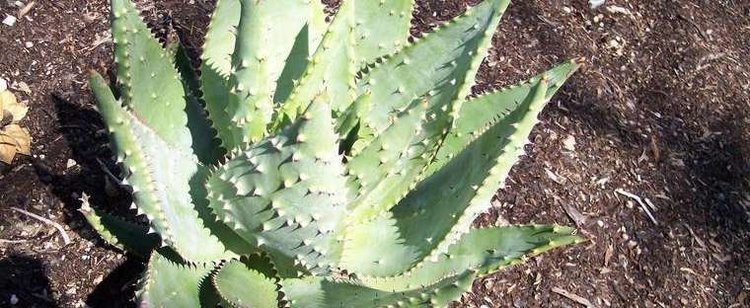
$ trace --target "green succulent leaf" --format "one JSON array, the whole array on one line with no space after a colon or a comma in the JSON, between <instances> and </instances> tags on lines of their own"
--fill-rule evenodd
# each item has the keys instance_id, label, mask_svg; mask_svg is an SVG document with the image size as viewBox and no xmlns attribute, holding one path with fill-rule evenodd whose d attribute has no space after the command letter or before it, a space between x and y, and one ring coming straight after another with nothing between
<instances>
[{"instance_id":1,"label":"green succulent leaf","mask_svg":"<svg viewBox=\"0 0 750 308\"><path fill-rule=\"evenodd\" d=\"M409 185L428 163L432 156L425 149L423 130L426 121L427 102L415 101L411 107L397 116L392 125L363 149L347 163L349 180L355 182L358 190L357 197L349 206L353 211L352 216L353 224L385 212L398 202L410 188Z\"/></svg>"},{"instance_id":2,"label":"green succulent leaf","mask_svg":"<svg viewBox=\"0 0 750 308\"><path fill-rule=\"evenodd\" d=\"M198 307L215 305L206 293L204 281L214 269L212 265L191 265L181 264L169 250L157 250L151 255L138 297L141 307Z\"/></svg>"},{"instance_id":3,"label":"green succulent leaf","mask_svg":"<svg viewBox=\"0 0 750 308\"><path fill-rule=\"evenodd\" d=\"M205 66L203 68L211 67L219 76L228 77L231 72L232 56L235 47L237 32L236 32L240 19L240 0L217 0L205 38L205 42L203 46L201 58ZM219 88L224 92L228 92L228 88ZM207 71L202 70L203 74ZM207 83L204 81L204 87Z\"/></svg>"},{"instance_id":4,"label":"green succulent leaf","mask_svg":"<svg viewBox=\"0 0 750 308\"><path fill-rule=\"evenodd\" d=\"M199 90L199 81L193 65L184 47L179 40L179 39L167 48L174 50L174 61L179 71L185 94L187 121L187 126L190 131L192 139L192 147L196 155L200 162L206 165L214 164L223 154L215 137L215 133L211 126L211 124L203 102L201 102Z\"/></svg>"},{"instance_id":5,"label":"green succulent leaf","mask_svg":"<svg viewBox=\"0 0 750 308\"><path fill-rule=\"evenodd\" d=\"M267 0L242 0L240 20L237 31L238 35L232 61L232 69L229 81L230 89L226 111L234 127L240 131L241 140L235 140L234 145L238 145L258 141L267 135L267 126L271 121L274 111L274 95L279 77L282 75L287 59L295 46L295 42L301 33L316 33L310 28L321 23L311 19L323 17L318 11L320 4L314 1L306 0L279 1Z\"/></svg>"},{"instance_id":6,"label":"green succulent leaf","mask_svg":"<svg viewBox=\"0 0 750 308\"><path fill-rule=\"evenodd\" d=\"M469 100L463 104L453 128L443 141L436 156L422 176L426 177L440 169L471 142L486 128L503 119L519 107L539 84L543 76L547 76L546 100L549 100L572 74L580 67L580 63L576 61L570 61L561 64L540 75L508 88L494 91Z\"/></svg>"},{"instance_id":7,"label":"green succulent leaf","mask_svg":"<svg viewBox=\"0 0 750 308\"><path fill-rule=\"evenodd\" d=\"M392 54L407 44L410 30L412 13L415 5L415 0L387 0L377 1L355 0L350 2L354 4L354 10L353 46L356 65L361 66L365 64L373 63L376 59Z\"/></svg>"},{"instance_id":8,"label":"green succulent leaf","mask_svg":"<svg viewBox=\"0 0 750 308\"><path fill-rule=\"evenodd\" d=\"M414 5L413 0L393 0L373 1L352 0L343 2L316 51L298 86L284 105L274 124L276 128L296 118L319 93L321 89L325 89L332 102L332 108L336 114L343 112L354 101L356 94L354 79L360 67L388 54L405 45L409 30L411 13Z\"/></svg>"},{"instance_id":9,"label":"green succulent leaf","mask_svg":"<svg viewBox=\"0 0 750 308\"><path fill-rule=\"evenodd\" d=\"M571 228L556 226L536 225L532 226L510 226L473 229L464 235L444 253L433 259L425 259L406 272L393 277L359 277L360 281L369 287L397 292L412 289L421 286L433 284L443 280L447 277L473 273L480 277L494 272L503 267L519 263L527 256L534 256L550 249L571 244L580 240Z\"/></svg>"},{"instance_id":10,"label":"green succulent leaf","mask_svg":"<svg viewBox=\"0 0 750 308\"><path fill-rule=\"evenodd\" d=\"M229 78L231 71L231 55L236 43L236 29L239 23L240 15L240 0L218 0L208 28L201 58L201 88L206 106L206 110L223 148L232 149L235 145L235 141L242 139L233 127L226 109L230 91Z\"/></svg>"},{"instance_id":11,"label":"green succulent leaf","mask_svg":"<svg viewBox=\"0 0 750 308\"><path fill-rule=\"evenodd\" d=\"M442 253L464 233L468 231L472 222L480 213L488 208L497 186L503 182L513 165L523 153L523 147L527 142L531 130L538 120L538 116L547 101L548 78L543 77L521 104L507 116L498 120L474 134L474 140L453 157L440 169L418 184L393 210L405 244L419 248L423 256L429 254L433 257Z\"/></svg>"},{"instance_id":12,"label":"green succulent leaf","mask_svg":"<svg viewBox=\"0 0 750 308\"><path fill-rule=\"evenodd\" d=\"M124 103L136 116L142 122L150 127L156 135L166 143L176 148L183 149L189 149L192 144L191 136L187 126L187 116L184 111L186 106L183 87L178 74L169 55L161 46L141 19L138 12L129 0L112 0L112 33L115 46L115 60L117 64L118 80L121 86L122 99Z\"/></svg>"},{"instance_id":13,"label":"green succulent leaf","mask_svg":"<svg viewBox=\"0 0 750 308\"><path fill-rule=\"evenodd\" d=\"M348 225L344 237L344 243L342 256L340 262L341 267L358 274L376 276L387 276L402 271L414 260L419 256L419 250L412 246L404 245L395 221L392 217L390 212L385 213L362 221L354 222Z\"/></svg>"},{"instance_id":14,"label":"green succulent leaf","mask_svg":"<svg viewBox=\"0 0 750 308\"><path fill-rule=\"evenodd\" d=\"M321 96L295 124L282 131L276 136L267 138L247 150L241 151L211 175L207 183L210 205L219 218L234 228L237 233L260 246L278 250L284 254L295 258L308 268L329 266L318 259L323 255L338 256L341 245L335 236L341 228L341 222L346 210L346 195L341 158L336 151L337 137L334 131L330 108L326 98Z\"/></svg>"},{"instance_id":15,"label":"green succulent leaf","mask_svg":"<svg viewBox=\"0 0 750 308\"><path fill-rule=\"evenodd\" d=\"M359 83L359 93L371 93L371 101L376 102L362 120L363 125L370 127L379 134L391 125L391 118L419 97L429 97L429 115L434 126L433 130L437 133L441 133L449 127L451 115L457 110L463 97L469 94L471 83L467 84L466 80L472 80L491 42L491 38L509 2L505 0L486 0L467 10L463 15L444 25L384 60L382 64L375 64Z\"/></svg>"},{"instance_id":16,"label":"green succulent leaf","mask_svg":"<svg viewBox=\"0 0 750 308\"><path fill-rule=\"evenodd\" d=\"M486 275L504 267L522 262L526 256L533 256L550 249L570 244L581 240L573 234L573 229L556 226L510 226L506 227L493 227L472 230L435 260L426 260L404 273L390 277L374 277L362 276L356 277L287 279L282 281L283 288L292 307L357 307L394 305L413 307L442 307L454 300L469 288L473 279Z\"/></svg>"},{"instance_id":17,"label":"green succulent leaf","mask_svg":"<svg viewBox=\"0 0 750 308\"><path fill-rule=\"evenodd\" d=\"M148 227L118 216L101 211L90 206L86 199L79 210L84 216L87 221L105 242L123 251L126 251L142 257L148 256L150 252L159 246L160 240L157 234L148 233Z\"/></svg>"},{"instance_id":18,"label":"green succulent leaf","mask_svg":"<svg viewBox=\"0 0 750 308\"><path fill-rule=\"evenodd\" d=\"M225 249L223 244L205 228L194 207L192 199L190 183L194 181L194 177L200 176L198 161L193 154L169 144L158 135L145 123L122 107L112 94L107 84L101 76L95 73L91 77L90 85L98 101L98 106L111 133L119 160L123 162L130 174L127 178L127 183L132 186L139 214L145 214L149 219L154 232L158 232L163 242L171 246L184 258L192 261L201 262L211 261L225 256Z\"/></svg>"},{"instance_id":19,"label":"green succulent leaf","mask_svg":"<svg viewBox=\"0 0 750 308\"><path fill-rule=\"evenodd\" d=\"M423 171L431 161L453 121L454 111L460 109L460 103L469 92L471 83L490 43L492 35L507 5L507 1L485 1L469 11L463 16L386 60L382 65L376 65L364 78L361 86L368 100L383 102L377 105L367 106L367 112L349 111L363 115L352 151L353 162L362 161L373 163L373 158L381 161L389 159L383 153L398 154L400 158L389 158L392 164L380 163L372 166L379 168L380 172L366 172L370 178L362 179L363 172L357 172L355 164L348 164L359 182L366 181L360 189L360 197L355 203L354 220L367 219L383 210L389 210L416 185ZM416 124L414 120L405 120L418 125L412 134L393 134L388 132L400 126L401 119L398 114L410 109L411 104L423 100L429 111ZM451 51L434 63L433 54L437 47ZM447 38L455 38L458 32L463 39L448 42ZM424 71L433 72L434 79L424 77ZM387 117L378 119L378 114ZM457 83L464 78L467 82ZM369 142L376 142L371 147ZM405 143L409 146L398 146ZM421 96L425 98L413 99Z\"/></svg>"},{"instance_id":20,"label":"green succulent leaf","mask_svg":"<svg viewBox=\"0 0 750 308\"><path fill-rule=\"evenodd\" d=\"M231 261L223 266L213 277L213 282L219 294L228 307L274 307L278 306L278 300L281 295L278 291L279 287L276 283L277 278L269 277L258 271L249 267L240 261Z\"/></svg>"},{"instance_id":21,"label":"green succulent leaf","mask_svg":"<svg viewBox=\"0 0 750 308\"><path fill-rule=\"evenodd\" d=\"M417 307L440 307L454 300L469 288L475 276L469 274L449 277L442 281L428 286L419 287L412 290L397 292L390 290L384 290L368 287L356 279L315 277L315 276L297 279L286 279L281 282L286 295L291 307L309 307L313 308L336 307L383 307L394 306Z\"/></svg>"}]
</instances>

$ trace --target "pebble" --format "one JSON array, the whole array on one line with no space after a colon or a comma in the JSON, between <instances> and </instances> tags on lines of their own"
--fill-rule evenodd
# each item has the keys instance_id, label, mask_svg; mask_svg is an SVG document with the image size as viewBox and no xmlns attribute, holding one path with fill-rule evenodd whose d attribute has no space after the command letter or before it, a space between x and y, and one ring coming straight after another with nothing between
<instances>
[{"instance_id":1,"label":"pebble","mask_svg":"<svg viewBox=\"0 0 750 308\"><path fill-rule=\"evenodd\" d=\"M591 9L596 9L600 6L605 3L605 0L589 0L589 4Z\"/></svg>"},{"instance_id":2,"label":"pebble","mask_svg":"<svg viewBox=\"0 0 750 308\"><path fill-rule=\"evenodd\" d=\"M76 161L72 159L68 159L66 164L66 168L68 168L68 169L77 165L77 162Z\"/></svg>"},{"instance_id":3,"label":"pebble","mask_svg":"<svg viewBox=\"0 0 750 308\"><path fill-rule=\"evenodd\" d=\"M11 294L9 301L9 302L11 305L15 305L18 304L19 300L16 294Z\"/></svg>"},{"instance_id":4,"label":"pebble","mask_svg":"<svg viewBox=\"0 0 750 308\"><path fill-rule=\"evenodd\" d=\"M14 16L10 15L6 15L6 16L2 23L10 27L14 26L17 20Z\"/></svg>"},{"instance_id":5,"label":"pebble","mask_svg":"<svg viewBox=\"0 0 750 308\"><path fill-rule=\"evenodd\" d=\"M27 48L31 48L35 45L32 42L28 41L25 43L25 47Z\"/></svg>"},{"instance_id":6,"label":"pebble","mask_svg":"<svg viewBox=\"0 0 750 308\"><path fill-rule=\"evenodd\" d=\"M575 151L576 141L575 137L571 135L570 135L565 139L563 140L563 144L564 148L568 151L573 152Z\"/></svg>"}]
</instances>

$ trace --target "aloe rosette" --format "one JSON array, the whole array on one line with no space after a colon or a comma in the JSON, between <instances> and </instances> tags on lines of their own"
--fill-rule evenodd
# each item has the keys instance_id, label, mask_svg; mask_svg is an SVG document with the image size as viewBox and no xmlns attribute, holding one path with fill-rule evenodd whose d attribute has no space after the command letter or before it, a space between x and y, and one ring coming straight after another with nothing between
<instances>
[{"instance_id":1,"label":"aloe rosette","mask_svg":"<svg viewBox=\"0 0 750 308\"><path fill-rule=\"evenodd\" d=\"M409 38L410 19L415 5L412 0L345 0L329 23L320 2L311 0L218 0L206 36L199 76L179 43L162 46L144 23L130 0L112 0L112 28L119 97L115 97L105 79L93 72L90 85L111 135L117 158L123 167L123 184L132 187L135 212L148 218L148 226L86 206L81 211L108 243L150 259L137 296L144 306L190 307L195 306L308 307L445 306L468 289L472 281L547 250L579 241L572 228L550 225L525 225L471 228L472 221L489 207L491 198L518 159L545 104L580 64L572 60L518 85L477 96L469 96L477 71L491 44L491 39L509 0L485 0L421 38Z\"/></svg>"}]
</instances>

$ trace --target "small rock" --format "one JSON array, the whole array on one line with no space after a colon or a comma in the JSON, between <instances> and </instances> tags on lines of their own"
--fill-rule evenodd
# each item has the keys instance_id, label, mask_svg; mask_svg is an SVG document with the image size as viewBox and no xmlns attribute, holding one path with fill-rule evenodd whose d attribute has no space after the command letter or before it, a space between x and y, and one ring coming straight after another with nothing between
<instances>
[{"instance_id":1,"label":"small rock","mask_svg":"<svg viewBox=\"0 0 750 308\"><path fill-rule=\"evenodd\" d=\"M601 6L601 5L605 3L605 0L589 0L589 5L591 9L596 9Z\"/></svg>"},{"instance_id":2,"label":"small rock","mask_svg":"<svg viewBox=\"0 0 750 308\"><path fill-rule=\"evenodd\" d=\"M574 136L570 135L565 139L563 140L563 144L564 148L568 151L573 152L575 151L576 141Z\"/></svg>"},{"instance_id":3,"label":"small rock","mask_svg":"<svg viewBox=\"0 0 750 308\"><path fill-rule=\"evenodd\" d=\"M633 241L634 240L630 240L627 242L627 246L631 249L635 248L638 245L637 242Z\"/></svg>"},{"instance_id":4,"label":"small rock","mask_svg":"<svg viewBox=\"0 0 750 308\"><path fill-rule=\"evenodd\" d=\"M7 90L8 85L6 80L2 78L0 78L0 92Z\"/></svg>"},{"instance_id":5,"label":"small rock","mask_svg":"<svg viewBox=\"0 0 750 308\"><path fill-rule=\"evenodd\" d=\"M76 161L72 159L68 159L66 164L66 168L68 168L68 169L77 165L77 162Z\"/></svg>"},{"instance_id":6,"label":"small rock","mask_svg":"<svg viewBox=\"0 0 750 308\"><path fill-rule=\"evenodd\" d=\"M10 27L14 26L17 20L14 16L10 15L6 15L6 16L2 23Z\"/></svg>"},{"instance_id":7,"label":"small rock","mask_svg":"<svg viewBox=\"0 0 750 308\"><path fill-rule=\"evenodd\" d=\"M16 294L11 294L9 301L9 302L11 305L15 305L18 304L19 300Z\"/></svg>"},{"instance_id":8,"label":"small rock","mask_svg":"<svg viewBox=\"0 0 750 308\"><path fill-rule=\"evenodd\" d=\"M31 48L35 45L32 42L28 41L25 43L25 47L27 48Z\"/></svg>"}]
</instances>

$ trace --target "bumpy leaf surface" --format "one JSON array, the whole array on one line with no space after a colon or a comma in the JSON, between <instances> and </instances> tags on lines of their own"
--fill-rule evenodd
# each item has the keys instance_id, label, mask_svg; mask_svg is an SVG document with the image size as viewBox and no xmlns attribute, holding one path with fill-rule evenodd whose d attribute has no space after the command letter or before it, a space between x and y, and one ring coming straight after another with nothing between
<instances>
[{"instance_id":1,"label":"bumpy leaf surface","mask_svg":"<svg viewBox=\"0 0 750 308\"><path fill-rule=\"evenodd\" d=\"M101 76L93 75L91 85L112 136L115 152L125 168L126 184L133 187L138 213L148 217L150 229L84 206L82 212L106 242L145 255L161 242L164 246L153 251L139 297L145 306L206 306L265 307L289 305L296 307L445 306L469 288L474 280L549 249L579 241L571 229L554 226L514 226L471 229L471 222L489 206L491 198L518 159L544 105L580 64L570 61L516 86L469 98L474 80L509 0L484 0L422 38L408 38L414 0L345 0L327 24L320 0L218 0L205 40L200 77L194 73L190 60L177 42L164 48L151 34L130 0L112 0L112 28L121 97L117 100Z\"/></svg>"}]
</instances>

